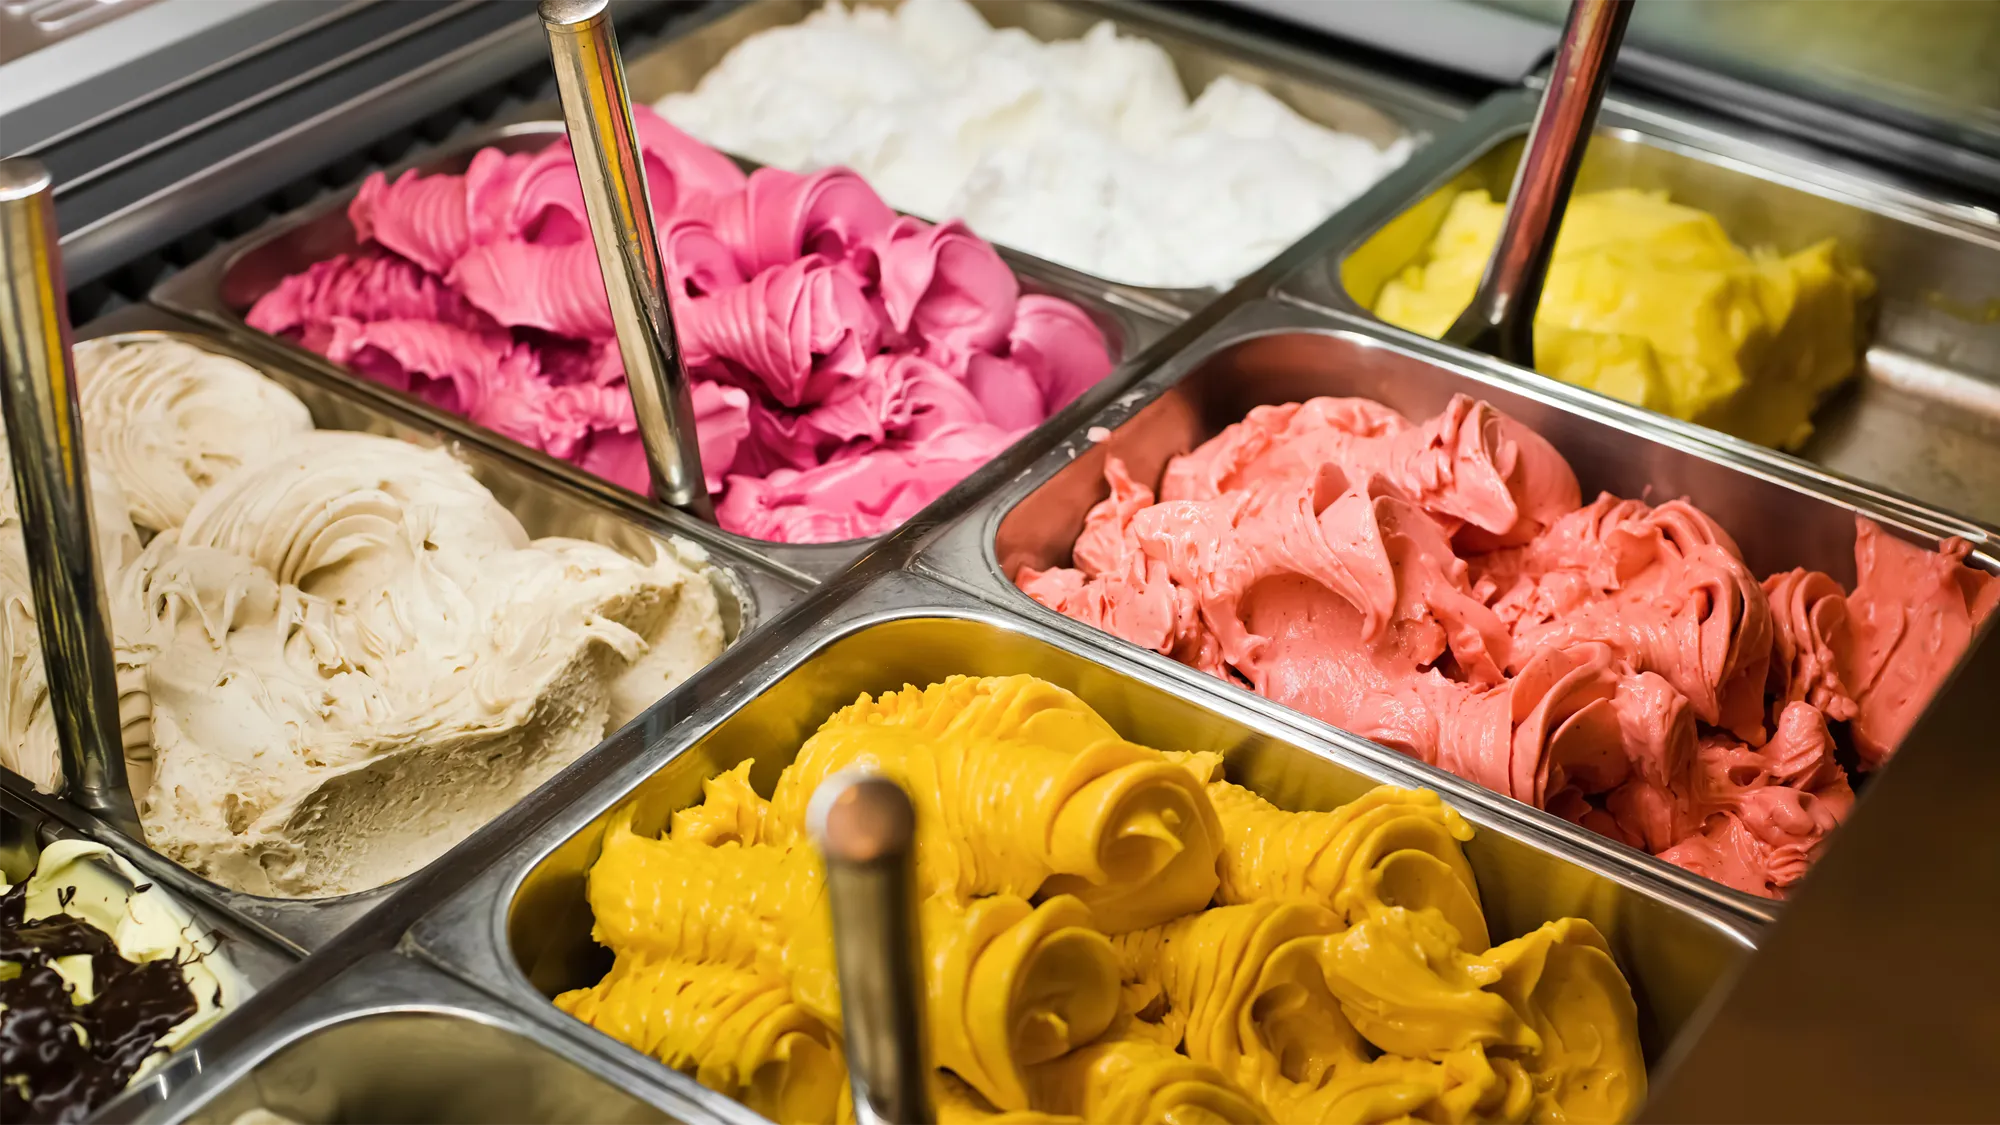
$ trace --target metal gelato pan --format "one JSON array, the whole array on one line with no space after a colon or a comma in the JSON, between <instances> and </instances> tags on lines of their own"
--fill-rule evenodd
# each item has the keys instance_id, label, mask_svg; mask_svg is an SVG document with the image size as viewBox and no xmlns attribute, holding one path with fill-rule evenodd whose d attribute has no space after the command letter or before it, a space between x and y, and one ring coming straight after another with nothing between
<instances>
[{"instance_id":1,"label":"metal gelato pan","mask_svg":"<svg viewBox=\"0 0 2000 1125\"><path fill-rule=\"evenodd\" d=\"M743 1107L557 1010L548 1000L558 992L594 983L609 965L608 952L593 942L584 885L612 810L636 800L667 811L699 802L702 781L751 757L763 791L820 723L859 695L966 675L1034 674L1076 692L1126 736L1159 748L1222 751L1230 778L1293 810L1335 807L1382 783L1446 789L1392 756L1354 754L1347 746L1277 722L1235 697L1190 687L1186 683L921 577L898 571L862 584L844 599L836 588L821 595L829 610L792 637L761 634L733 656L748 671L702 710L555 817L418 922L403 944L531 1015L546 1037L617 1061L645 1077L628 1088L665 1108L674 1099L699 1102L712 1120L759 1121ZM1648 874L1602 860L1499 801L1447 797L1477 831L1467 849L1497 941L1561 916L1586 916L1603 931L1638 998L1642 1039L1650 1062L1657 1062L1750 944L1747 926Z\"/></svg>"},{"instance_id":2,"label":"metal gelato pan","mask_svg":"<svg viewBox=\"0 0 2000 1125\"><path fill-rule=\"evenodd\" d=\"M1900 187L1794 156L1742 135L1693 124L1643 105L1608 100L1575 185L1579 193L1623 187L1668 191L1674 201L1709 211L1739 245L1793 252L1832 236L1878 279L1874 333L1858 377L1832 395L1814 415L1816 430L1797 457L1828 470L2000 528L2000 217L1990 208L1936 200ZM1385 283L1422 255L1456 194L1474 188L1505 199L1536 103L1532 91L1497 94L1450 134L1421 152L1348 209L1324 233L1326 250L1280 284L1281 293L1324 308L1366 314ZM1729 449L1749 447L1739 438L1667 418L1662 423L1692 440Z\"/></svg>"},{"instance_id":3,"label":"metal gelato pan","mask_svg":"<svg viewBox=\"0 0 2000 1125\"><path fill-rule=\"evenodd\" d=\"M592 1066L588 1056L545 1042L508 1007L410 959L384 952L371 955L264 1025L255 1045L228 1056L174 1090L175 1099L131 1098L106 1116L113 1119L229 1125L259 1108L306 1125L389 1125L420 1121L464 1125L587 1122L620 1123L665 1122L673 1118L620 1089L617 1077Z\"/></svg>"},{"instance_id":4,"label":"metal gelato pan","mask_svg":"<svg viewBox=\"0 0 2000 1125\"><path fill-rule=\"evenodd\" d=\"M540 475L560 479L570 488L627 509L661 510L630 491L401 392L386 388L294 343L250 328L243 318L256 301L290 275L357 246L347 210L359 187L315 202L219 248L184 271L169 278L150 294L152 302L220 328L252 345L345 386L363 387L376 401L390 401L461 443L504 452L510 459L532 465ZM1069 300L1084 310L1104 333L1116 367L1066 410L1088 411L1128 378L1132 359L1168 330L1159 311L1097 291L1096 284L1051 264L1007 251L1004 256L1022 281L1023 292L1046 293ZM411 167L426 175L463 172L479 149L491 146L510 153L535 151L566 135L561 120L523 122L478 133L386 172L392 179ZM837 572L868 550L876 539L817 544L789 544L757 540L706 526L708 540L730 543L737 552L817 581ZM671 520L678 531L695 523L672 512ZM1046 422L1039 432L1059 432Z\"/></svg>"},{"instance_id":5,"label":"metal gelato pan","mask_svg":"<svg viewBox=\"0 0 2000 1125\"><path fill-rule=\"evenodd\" d=\"M95 322L76 333L79 340L169 338L244 361L303 399L320 428L367 431L426 445L451 443L457 455L535 537L555 535L597 541L638 557L658 544L705 563L722 612L727 645L798 599L808 586L802 579L768 567L701 525L669 519L650 505L578 491L562 480L543 477L534 466L462 439L383 395L357 392L368 387L296 367L155 310L135 306ZM301 951L315 950L394 893L400 882L352 894L320 899L290 899L244 894L182 871L207 901L274 932ZM109 843L118 835L60 798L43 799L68 810L74 823L90 826L90 835ZM22 780L7 773L9 783Z\"/></svg>"},{"instance_id":6,"label":"metal gelato pan","mask_svg":"<svg viewBox=\"0 0 2000 1125\"><path fill-rule=\"evenodd\" d=\"M1385 333L1378 323L1265 300L1238 309L1191 346L1155 370L1078 433L932 541L918 565L1011 609L1114 646L1160 676L1307 727L1369 759L1396 761L1442 792L1458 779L1159 655L1119 641L1041 607L1012 585L1019 568L1066 565L1088 509L1108 495L1103 468L1112 455L1123 459L1136 481L1156 483L1168 459L1200 444L1256 407L1325 395L1373 398L1415 419L1435 415L1457 393L1484 400L1545 437L1572 464L1587 499L1601 491L1658 501L1685 495L1729 531L1758 577L1799 566L1821 570L1852 588L1857 513L1898 535L1928 545L1953 534L1972 542L1972 564L2000 573L2000 544L1969 521L1820 481L1804 467L1761 447L1713 448L1689 441L1654 414L1417 337ZM1578 850L1614 868L1668 880L1748 919L1772 919L1775 904L1719 885L1544 812L1496 797ZM1973 643L1995 644L1991 628Z\"/></svg>"},{"instance_id":7,"label":"metal gelato pan","mask_svg":"<svg viewBox=\"0 0 2000 1125\"><path fill-rule=\"evenodd\" d=\"M995 28L1017 28L1042 41L1076 40L1100 22L1109 21L1123 34L1151 40L1169 55L1185 89L1197 94L1215 79L1226 75L1266 90L1307 119L1328 128L1361 136L1380 148L1408 135L1424 141L1463 118L1468 107L1454 98L1395 77L1177 12L1172 5L1132 3L1127 0L972 0L980 15ZM688 92L739 43L765 30L799 23L822 6L817 0L759 0L722 8L712 20L690 28L656 50L627 59L627 77L633 100L651 103L670 94ZM1217 299L1223 290L1211 288L1162 288L1090 277L1102 288L1182 317Z\"/></svg>"}]
</instances>

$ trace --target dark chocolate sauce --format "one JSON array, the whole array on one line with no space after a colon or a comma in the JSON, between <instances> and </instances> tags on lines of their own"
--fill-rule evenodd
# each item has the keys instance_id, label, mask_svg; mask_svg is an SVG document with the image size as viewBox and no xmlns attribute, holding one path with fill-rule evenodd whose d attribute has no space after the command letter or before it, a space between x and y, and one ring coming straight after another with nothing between
<instances>
[{"instance_id":1,"label":"dark chocolate sauce","mask_svg":"<svg viewBox=\"0 0 2000 1125\"><path fill-rule=\"evenodd\" d=\"M26 883L0 896L0 960L21 966L19 976L0 982L0 1100L0 1120L7 1122L77 1122L121 1091L161 1037L197 1011L197 1003L175 959L135 963L121 956L110 936L89 923L63 913L25 923ZM53 966L54 958L86 953L91 959L95 996L88 1005L73 1004L69 987Z\"/></svg>"}]
</instances>

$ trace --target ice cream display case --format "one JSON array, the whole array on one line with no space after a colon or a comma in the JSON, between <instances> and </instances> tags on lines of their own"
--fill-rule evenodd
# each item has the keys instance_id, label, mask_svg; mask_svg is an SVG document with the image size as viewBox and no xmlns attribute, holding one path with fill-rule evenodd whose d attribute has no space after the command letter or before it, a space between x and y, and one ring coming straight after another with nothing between
<instances>
[{"instance_id":1,"label":"ice cream display case","mask_svg":"<svg viewBox=\"0 0 2000 1125\"><path fill-rule=\"evenodd\" d=\"M370 450L444 449L447 468L460 465L488 502L506 514L517 542L586 543L615 554L604 559L613 568L664 558L678 580L697 585L640 616L656 617L658 665L649 673L636 663L630 686L638 694L612 708L637 714L711 655L799 599L808 582L801 576L742 555L701 527L632 503L594 497L544 475L502 450L489 450L449 419L430 419L407 411L387 393L339 388L322 375L242 347L207 329L153 309L132 307L78 330L79 355L92 348L91 383L105 380L105 407L89 413L97 420L118 419L124 411L135 420L129 440L107 425L103 448L139 510L172 507L143 501L175 491L160 482L164 463L147 461L149 442L140 419L155 417L166 401L244 393L219 386L205 388L187 365L222 360L229 374L253 373L277 385L279 405L288 400L304 415L295 421L307 431L375 435L371 440L401 443L379 448L356 443L326 452L333 461L381 456ZM439 791L439 801L471 819L415 817L403 825L380 821L367 790L378 784L423 787L422 771L393 765L401 755L389 753L344 764L299 763L296 778L275 763L259 766L256 755L217 775L179 774L164 754L151 763L165 792L205 793L232 810L231 844L202 839L205 814L194 809L173 854L205 868L212 880L196 877L209 898L305 950L319 947L395 892L395 885L353 868L360 886L295 884L274 874L282 865L276 853L300 856L326 848L347 849L321 834L317 825L347 823L344 833L375 840L383 856L436 857L509 798ZM354 484L337 485L322 498L311 481L324 470L300 468L300 483L284 484L263 498L239 484L240 497L218 495L206 506L197 501L185 513L140 515L137 524L183 537L198 550L234 549L251 558L272 558L271 568L296 589L313 585L315 540L326 545L327 527L304 513L286 525L286 507L307 513ZM173 740L195 755L223 753L200 710L215 703L189 697L179 709L166 703L168 679L198 666L227 684L233 676L270 676L268 692L284 695L282 666L254 672L222 662L211 671L197 648L174 655L179 641L134 641L146 654L145 688L154 698L145 722L132 728L141 745L159 746ZM120 577L148 589L169 635L180 618L170 605L186 562L176 561L167 536L158 534ZM293 547L274 542L231 547L231 525L254 529L269 517L288 529ZM213 644L257 645L255 617L239 609ZM258 418L265 402L236 405L249 419L242 423L286 441L281 412ZM515 770L504 742L487 745L484 772L496 779ZM231 860L238 844L266 837L292 840L269 853L259 844ZM596 735L585 731L571 749L586 750L608 733L600 716ZM576 577L592 571L588 555L575 553L565 564ZM464 753L440 733L435 752L446 762ZM551 760L535 764L522 780L545 776L562 763ZM351 507L330 527L351 527L366 509ZM194 584L185 612L200 613L200 583ZM608 601L600 612L621 616L633 613ZM518 764L527 765L540 751L531 744ZM384 483L392 496L411 486ZM33 763L24 756L15 767L32 772ZM488 565L505 566L504 556L488 556ZM505 690L498 679L480 690ZM404 472L385 461L383 472ZM288 440L311 442L301 432ZM329 711L342 710L329 696ZM387 698L370 706L394 706ZM217 461L232 454L208 453ZM427 744L419 734L412 748Z\"/></svg>"},{"instance_id":2,"label":"ice cream display case","mask_svg":"<svg viewBox=\"0 0 2000 1125\"><path fill-rule=\"evenodd\" d=\"M1949 598L1960 579L1985 591L2000 573L2000 552L1978 524L1914 505L1875 503L1864 490L1832 490L1763 450L1718 453L1686 441L1639 410L1606 411L1598 398L1558 383L1524 384L1491 360L1381 337L1358 321L1269 300L1243 306L929 547L920 566L1024 612L1078 620L1126 641L1158 673L1323 720L1371 739L1356 751L1383 755L1385 745L1533 805L1568 811L1538 818L1576 845L1645 869L1743 917L1764 921L1817 846L1774 839L1736 849L1729 862L1658 823L1637 790L1707 785L1668 777L1733 743L1720 695L1691 699L1731 678L1723 651L1779 645L1743 687L1771 730L1744 734L1775 750L1789 721L1827 733L1826 719L1791 710L1816 697L1840 719L1860 719L1859 710L1793 688L1797 648L1783 638L1822 610L1799 600L1801 576L1823 575L1822 598L1855 588L1875 561L1884 534L1925 555L1941 542ZM1663 513L1697 519L1744 598L1696 605L1650 585L1640 600L1682 615L1680 628L1711 628L1706 672L1673 671L1628 649L1619 666L1663 672L1692 708L1642 721L1607 684L1568 699L1593 674L1570 664L1532 689L1543 644L1621 642L1615 629L1548 627L1590 607L1660 560L1643 552L1623 556L1593 594L1512 585L1569 535L1650 538L1637 525ZM1593 767L1554 764L1588 724L1586 696L1622 712L1598 747L1645 758L1662 721L1677 731L1666 774L1647 782L1618 765L1592 782ZM1280 611L1297 625L1282 642L1251 592L1264 581L1315 586L1379 606L1374 629L1305 604ZM1976 646L1990 593L1963 604L1957 644L1906 652L1897 662L1938 661L1916 679L1935 686ZM1426 521L1403 522L1405 502L1462 525L1453 540L1410 549L1446 559L1442 582L1425 587L1398 542L1421 542ZM1512 692L1511 713L1483 719L1461 712L1477 646L1505 666L1483 691ZM1435 612L1450 615L1448 658L1393 630ZM1477 479L1515 497L1496 519L1446 498ZM1410 695L1392 670L1415 642L1421 666L1454 665L1452 682L1429 678ZM1913 714L1880 726L1879 756L1863 749L1864 769L1887 758ZM1449 608L1454 586L1505 616L1460 618ZM1838 818L1850 797L1830 791L1800 797L1802 808ZM1372 477L1382 498L1357 505L1348 481ZM1356 504L1355 526L1335 529L1340 503ZM1365 672L1334 655L1348 644L1364 655ZM1899 709L1931 693L1890 689ZM1370 576L1371 543L1394 567ZM1311 502L1301 515L1286 506L1302 490ZM1175 607L1199 601L1199 618Z\"/></svg>"},{"instance_id":3,"label":"ice cream display case","mask_svg":"<svg viewBox=\"0 0 2000 1125\"><path fill-rule=\"evenodd\" d=\"M561 991L590 986L604 971L603 950L593 942L585 875L602 850L606 825L624 813L660 824L670 811L699 803L704 783L755 757L760 789L821 721L858 696L957 677L1030 676L1073 693L1133 741L1173 751L1219 751L1226 776L1286 809L1319 809L1345 805L1375 785L1432 784L1272 724L1253 710L1182 690L1128 662L922 578L891 575L860 587L840 608L791 640L707 714L688 723L679 742L655 749L419 924L410 941L423 955L533 1010L551 1034L591 1041L648 1074L660 1105L675 1091L701 1099L723 1120L755 1120L744 1109L621 1046L613 1045L546 1002ZM1445 797L1473 826L1466 850L1495 942L1563 916L1585 917L1601 930L1639 998L1638 1034L1648 1058L1656 1058L1749 943L1752 927L1662 883L1611 868L1452 792Z\"/></svg>"},{"instance_id":4,"label":"ice cream display case","mask_svg":"<svg viewBox=\"0 0 2000 1125\"><path fill-rule=\"evenodd\" d=\"M346 193L310 206L222 247L190 269L172 277L155 292L154 299L166 307L219 326L250 346L280 351L293 361L347 382L366 382L348 366L332 362L328 355L341 352L338 343L319 342L319 353L301 345L301 329L322 329L324 325L287 325L286 335L260 331L249 322L276 325L255 315L257 307L291 278L293 288L325 295L325 301L345 301L339 294L350 291L336 276L316 282L311 271L354 260L357 242L352 216L356 193ZM1168 318L1142 304L1118 299L1079 274L1020 255L1008 254L1005 262L1030 300L1063 303L1044 306L1078 320L1074 332L1097 334L1085 347L1098 352L1088 382L1067 392L1092 402L1117 386L1132 361L1166 330ZM540 449L508 441L513 452L582 488L630 502L635 496L617 485L641 483L644 467L628 406L621 431L616 422L586 424L583 439L561 444L545 435L561 426L552 422L520 436L568 459L549 456ZM561 122L536 120L486 130L394 171L396 178L448 175L468 168L481 151L528 157L564 139ZM817 579L831 575L868 548L868 540L783 542L781 528L757 537L719 529L718 534L774 566ZM438 417L470 412L476 391L467 390L441 404L433 394L429 403L410 395L395 395L407 406ZM449 362L398 351L411 372L450 371ZM627 450L628 472L605 467L621 461L602 451L615 443ZM596 269L587 242L568 244L587 271ZM813 419L802 415L773 418L771 426L806 428ZM1047 345L1051 365L1065 362L1065 345L1058 336ZM567 343L590 329L578 327L550 334ZM939 463L936 472L963 474L969 466ZM384 349L368 346L349 358L362 360ZM608 386L619 405L627 405L621 386ZM753 439L758 432L747 418L741 424ZM612 349L610 374L622 376ZM1026 325L1026 312L1010 318L1017 325ZM840 407L805 399L803 406ZM1040 409L1020 421L1041 421ZM408 390L412 377L404 374L399 385ZM769 317L779 318L774 294ZM782 360L760 358L757 362L775 366ZM1056 331L1067 329L1068 321L1058 319ZM864 479L843 486L866 488ZM541 314L522 314L540 324ZM742 315L757 316L760 306ZM837 481L819 487L844 487Z\"/></svg>"},{"instance_id":5,"label":"ice cream display case","mask_svg":"<svg viewBox=\"0 0 2000 1125\"><path fill-rule=\"evenodd\" d=\"M2000 667L2000 419L1993 317L2000 226L1964 195L1691 104L1613 90L1596 125L1545 297L1557 379L1425 335L1482 260L1539 92L1450 79L1443 45L1420 65L1218 5L1072 0L618 4L635 136L718 524L654 501L571 148L531 9L462 0L394 14L365 2L326 16L359 44L326 73L358 84L377 53L394 76L267 129L288 154L260 181L251 149L148 196L139 165L91 171L147 205L90 219L82 309L143 297L76 328L73 371L117 668L119 731L144 840L66 797L28 569L2 557L15 675L3 764L5 1117L154 1123L856 1120L872 1064L853 1034L815 793L858 768L898 780L914 808L909 929L924 1022L909 1042L933 1120L1151 1121L1953 1119L1982 1117L1997 969L1975 955L1997 924L1985 698ZM1674 376L1726 370L1740 387L1672 417ZM257 204L184 239L142 227L217 212L223 193ZM189 129L208 143L256 122L254 99ZM310 109L317 70L268 105ZM54 147L79 161L109 119ZM1620 301L1633 274L1674 281ZM197 91L223 100L227 63Z\"/></svg>"}]
</instances>

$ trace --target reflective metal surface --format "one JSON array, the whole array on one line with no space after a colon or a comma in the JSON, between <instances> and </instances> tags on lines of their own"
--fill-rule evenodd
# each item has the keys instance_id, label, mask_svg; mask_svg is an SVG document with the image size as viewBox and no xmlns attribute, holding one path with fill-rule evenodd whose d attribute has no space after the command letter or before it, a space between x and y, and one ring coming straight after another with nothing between
<instances>
[{"instance_id":1,"label":"reflective metal surface","mask_svg":"<svg viewBox=\"0 0 2000 1125\"><path fill-rule=\"evenodd\" d=\"M1835 236L1878 280L1874 337L1859 376L1816 411L1816 432L1797 456L1826 469L2000 527L2000 358L2000 217L1991 210L1944 203L1766 148L1749 136L1693 126L1642 104L1608 99L1575 186L1579 192L1625 187L1670 191L1673 200L1710 211L1737 243L1789 252ZM1326 253L1281 283L1281 293L1320 307L1365 314L1385 282L1421 255L1457 192L1480 187L1503 197L1520 153L1534 96L1519 90L1496 96L1451 134L1419 153L1324 229ZM1692 441L1728 449L1755 448L1733 437L1668 418L1661 423Z\"/></svg>"},{"instance_id":2,"label":"reflective metal surface","mask_svg":"<svg viewBox=\"0 0 2000 1125\"><path fill-rule=\"evenodd\" d=\"M651 475L654 496L711 524L715 517L700 458L690 382L669 306L665 273L618 47L606 0L542 0L541 9L592 236L611 309L612 322Z\"/></svg>"},{"instance_id":3,"label":"reflective metal surface","mask_svg":"<svg viewBox=\"0 0 2000 1125\"><path fill-rule=\"evenodd\" d=\"M1376 784L1429 785L1431 779L1390 756L1358 756L1343 742L1284 725L1238 699L1165 678L1107 646L1099 648L915 575L892 572L848 590L838 583L814 600L826 612L794 635L759 634L734 656L744 675L688 719L532 834L426 916L404 941L408 948L515 1004L553 1041L578 1044L632 1069L635 1092L676 1091L727 1121L757 1121L747 1110L562 1013L546 1001L557 992L594 983L608 967L608 951L593 943L584 883L612 809L638 801L641 822L654 822L699 800L702 780L754 757L753 782L765 793L796 750L826 717L858 696L958 675L1035 674L1076 692L1127 737L1162 748L1222 752L1231 778L1287 808L1322 809L1348 802ZM1496 938L1524 933L1549 918L1579 914L1600 926L1634 987L1647 1058L1658 1059L1722 976L1750 946L1749 927L1646 872L1603 862L1504 802L1478 799L1476 788L1459 784L1439 787L1476 827L1467 851Z\"/></svg>"},{"instance_id":4,"label":"reflective metal surface","mask_svg":"<svg viewBox=\"0 0 2000 1125\"><path fill-rule=\"evenodd\" d=\"M1575 0L1519 161L1493 252L1472 300L1443 337L1452 344L1485 352L1512 363L1533 364L1533 324L1559 229L1631 10L1633 0Z\"/></svg>"},{"instance_id":5,"label":"reflective metal surface","mask_svg":"<svg viewBox=\"0 0 2000 1125\"><path fill-rule=\"evenodd\" d=\"M1177 11L1172 4L1148 4L1125 0L971 0L982 17L993 27L1020 29L1043 41L1078 39L1099 21L1110 20L1122 33L1147 38L1167 51L1185 88L1196 94L1225 74L1266 90L1311 121L1363 137L1380 148L1406 135L1431 136L1463 117L1467 106L1414 83L1238 31ZM633 98L648 102L690 90L740 42L759 32L800 22L821 6L818 0L759 0L719 8L717 17L678 36L658 50L628 60L627 72ZM1216 300L1221 290L1136 286L1077 274L1095 286L1181 316Z\"/></svg>"},{"instance_id":6,"label":"reflective metal surface","mask_svg":"<svg viewBox=\"0 0 2000 1125\"><path fill-rule=\"evenodd\" d=\"M1733 0L1729 3L1641 4L1630 39L1647 64L1634 75L1662 92L1711 103L1718 92L1700 79L1723 80L1800 102L1827 118L1859 118L1881 123L1913 138L1933 140L1961 149L1966 171L2000 169L2000 81L1994 81L1993 59L2000 50L2000 5L1942 0ZM1568 6L1561 0L1484 0L1492 5L1558 23ZM1672 64L1694 79L1678 90L1662 81L1674 75L1660 64ZM1766 107L1754 97L1738 113Z\"/></svg>"},{"instance_id":7,"label":"reflective metal surface","mask_svg":"<svg viewBox=\"0 0 2000 1125\"><path fill-rule=\"evenodd\" d=\"M139 1098L118 1107L115 1119L229 1125L242 1114L262 1108L306 1125L397 1125L413 1122L465 1125L590 1122L633 1123L674 1121L668 1113L619 1089L615 1078L596 1071L574 1052L540 1043L507 1007L407 958L383 952L362 961L268 1027L258 1047L222 1061L171 1105L149 1104Z\"/></svg>"},{"instance_id":8,"label":"reflective metal surface","mask_svg":"<svg viewBox=\"0 0 2000 1125\"><path fill-rule=\"evenodd\" d=\"M0 6L0 63L13 61L145 6L154 0L5 0Z\"/></svg>"},{"instance_id":9,"label":"reflective metal surface","mask_svg":"<svg viewBox=\"0 0 2000 1125\"><path fill-rule=\"evenodd\" d=\"M135 839L140 829L123 757L110 613L99 566L79 400L71 352L71 333L49 174L38 161L23 158L0 161L0 369L0 401L16 498L65 790L79 803Z\"/></svg>"},{"instance_id":10,"label":"reflective metal surface","mask_svg":"<svg viewBox=\"0 0 2000 1125\"><path fill-rule=\"evenodd\" d=\"M151 301L220 328L257 350L281 357L290 366L319 373L376 402L392 402L464 445L488 448L564 482L568 487L624 508L662 509L631 492L402 393L371 382L291 342L250 329L242 317L255 302L287 276L357 246L346 212L354 190L305 207L217 250L153 290ZM1068 428L1063 416L1091 412L1129 379L1135 358L1168 330L1169 322L1160 310L1101 290L1084 276L1024 255L1002 252L1027 292L1049 293L1077 303L1104 333L1118 367L1058 416L1016 444L1033 449ZM662 515L676 532L731 544L736 551L812 581L831 576L868 551L876 539L823 544L783 544L757 540L708 527L675 511ZM478 134L388 172L392 179L409 167L427 174L464 171L479 148L493 146L507 152L537 151L564 134L558 121L528 121ZM961 490L935 502L948 508Z\"/></svg>"},{"instance_id":11,"label":"reflective metal surface","mask_svg":"<svg viewBox=\"0 0 2000 1125\"><path fill-rule=\"evenodd\" d=\"M928 1125L936 1119L927 1086L931 1070L926 1057L922 944L919 940L915 878L916 811L908 795L892 778L860 769L841 772L820 785L808 808L808 828L823 858L841 1001L842 1042L847 1058L855 1110L861 1124Z\"/></svg>"},{"instance_id":12,"label":"reflective metal surface","mask_svg":"<svg viewBox=\"0 0 2000 1125\"><path fill-rule=\"evenodd\" d=\"M722 616L726 643L731 643L802 596L806 582L769 568L712 537L705 539L679 526L669 526L658 509L635 503L617 504L571 488L501 454L462 441L390 401L370 401L342 380L291 367L279 359L153 309L132 308L99 320L78 333L80 339L169 337L251 364L304 401L320 428L367 431L427 445L450 443L478 480L519 519L531 537L557 535L596 541L642 558L661 545L693 561L704 561ZM277 934L296 947L308 951L321 947L398 891L400 883L324 899L284 899L242 893L182 872L207 900ZM104 823L72 809L73 819L101 840L107 835ZM13 775L0 771L10 783L26 784Z\"/></svg>"},{"instance_id":13,"label":"reflective metal surface","mask_svg":"<svg viewBox=\"0 0 2000 1125\"><path fill-rule=\"evenodd\" d=\"M1912 506L1880 503L1792 469L1792 462L1752 446L1739 456L1683 442L1650 414L1550 380L1524 377L1506 365L1414 337L1386 334L1374 323L1267 300L1245 306L1141 382L1079 433L931 542L919 562L925 571L956 582L1010 610L1129 654L1155 674L1195 691L1228 698L1352 748L1353 753L1413 771L1456 801L1496 801L1606 865L1664 880L1748 920L1770 920L1776 904L1721 886L1541 811L1489 794L1446 774L1152 653L1131 646L1044 609L1014 588L1011 579L1022 566L1066 565L1087 510L1109 493L1102 474L1107 457L1122 457L1136 481L1156 482L1169 457L1190 450L1258 405L1329 395L1370 397L1415 418L1437 413L1456 392L1477 396L1541 434L1570 461L1587 496L1602 490L1629 497L1688 497L1730 531L1759 576L1797 566L1819 569L1852 586L1856 513L1916 542L1957 534L1974 543L1973 564L2000 573L2000 547L1976 525ZM1979 643L1995 646L1990 628Z\"/></svg>"}]
</instances>

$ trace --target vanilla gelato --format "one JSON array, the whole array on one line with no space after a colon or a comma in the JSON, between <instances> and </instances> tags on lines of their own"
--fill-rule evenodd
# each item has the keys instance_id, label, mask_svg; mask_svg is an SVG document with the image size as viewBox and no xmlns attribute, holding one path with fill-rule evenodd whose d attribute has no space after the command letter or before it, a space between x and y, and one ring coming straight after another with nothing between
<instances>
[{"instance_id":1,"label":"vanilla gelato","mask_svg":"<svg viewBox=\"0 0 2000 1125\"><path fill-rule=\"evenodd\" d=\"M846 8L835 0L803 22L759 33L738 45L688 94L669 95L656 107L678 127L726 151L796 171L843 165L861 174L894 208L933 219L961 218L986 238L1104 278L1144 286L1225 287L1276 255L1407 158L1408 138L1379 150L1368 140L1315 125L1259 87L1223 75L1190 103L1170 58L1159 46L1100 23L1078 41L1043 42L1018 29L994 30L963 0L907 0L896 9Z\"/></svg>"},{"instance_id":2,"label":"vanilla gelato","mask_svg":"<svg viewBox=\"0 0 2000 1125\"><path fill-rule=\"evenodd\" d=\"M249 893L307 897L365 890L413 872L533 789L718 653L725 641L715 591L696 547L638 560L597 543L557 538L534 539L452 453L364 433L313 430L304 404L245 364L176 342L91 342L76 349L85 425L97 464L132 484L106 479L96 502L112 606L126 755L149 845L205 876ZM55 781L54 745L27 595L24 570L10 583L7 552L0 569L11 658L7 764L45 785ZM140 548L124 513L153 536Z\"/></svg>"}]
</instances>

